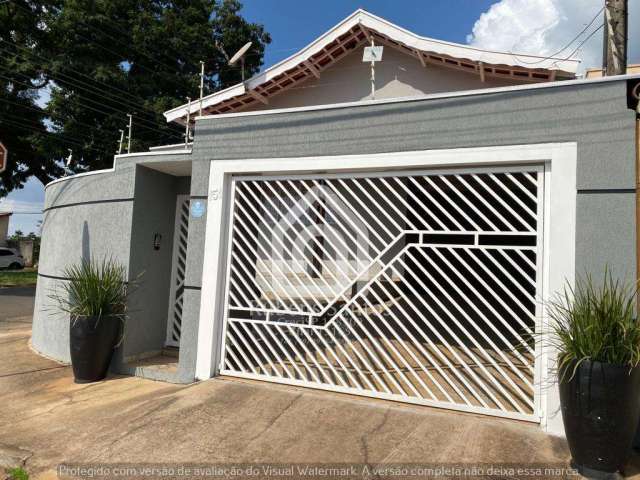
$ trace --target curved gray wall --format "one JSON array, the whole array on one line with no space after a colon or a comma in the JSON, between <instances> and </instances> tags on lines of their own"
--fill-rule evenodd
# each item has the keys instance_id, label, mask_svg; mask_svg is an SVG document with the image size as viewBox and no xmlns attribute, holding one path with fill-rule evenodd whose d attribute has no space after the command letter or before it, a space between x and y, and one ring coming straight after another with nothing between
<instances>
[{"instance_id":1,"label":"curved gray wall","mask_svg":"<svg viewBox=\"0 0 640 480\"><path fill-rule=\"evenodd\" d=\"M115 171L71 178L49 185L45 191L45 206L42 230L42 239L33 324L32 343L34 348L45 355L63 361L69 361L69 320L67 315L60 313L49 296L59 288L64 276L65 268L83 259L98 258L109 255L128 267L130 252L130 233L132 221L134 188L134 171L129 165Z\"/></svg>"},{"instance_id":2,"label":"curved gray wall","mask_svg":"<svg viewBox=\"0 0 640 480\"><path fill-rule=\"evenodd\" d=\"M189 179L170 175L145 167L158 162L184 162L190 160L190 155L147 155L119 158L114 170L65 179L46 186L41 252L35 303L32 339L33 347L42 354L61 361L69 362L69 317L58 310L50 296L57 291L65 280L64 269L82 260L112 258L126 267L129 281L142 274L140 285L131 296L129 303L129 317L124 344L116 356L119 370L127 358L158 351L164 344L168 311L168 295L171 264L176 194L189 193ZM161 249L153 250L153 236L157 233L162 236Z\"/></svg>"}]
</instances>

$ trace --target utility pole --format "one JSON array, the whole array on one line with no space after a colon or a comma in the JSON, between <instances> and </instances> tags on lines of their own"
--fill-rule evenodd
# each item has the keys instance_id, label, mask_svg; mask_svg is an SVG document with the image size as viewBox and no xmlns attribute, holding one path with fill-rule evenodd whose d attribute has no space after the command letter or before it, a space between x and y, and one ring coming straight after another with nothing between
<instances>
[{"instance_id":1,"label":"utility pole","mask_svg":"<svg viewBox=\"0 0 640 480\"><path fill-rule=\"evenodd\" d=\"M200 61L201 68L200 77L200 89L199 112L199 116L202 116L203 99L204 81L205 63L204 61Z\"/></svg>"},{"instance_id":2,"label":"utility pole","mask_svg":"<svg viewBox=\"0 0 640 480\"><path fill-rule=\"evenodd\" d=\"M129 118L128 128L127 147L127 154L131 153L131 149L132 129L132 121L133 115L131 114L126 114Z\"/></svg>"},{"instance_id":3,"label":"utility pole","mask_svg":"<svg viewBox=\"0 0 640 480\"><path fill-rule=\"evenodd\" d=\"M603 76L618 75L626 74L627 62L628 0L605 0L604 15L603 56Z\"/></svg>"},{"instance_id":4,"label":"utility pole","mask_svg":"<svg viewBox=\"0 0 640 480\"><path fill-rule=\"evenodd\" d=\"M120 129L119 130L120 136L118 144L118 154L119 156L122 152L122 148L124 136L124 130Z\"/></svg>"}]
</instances>

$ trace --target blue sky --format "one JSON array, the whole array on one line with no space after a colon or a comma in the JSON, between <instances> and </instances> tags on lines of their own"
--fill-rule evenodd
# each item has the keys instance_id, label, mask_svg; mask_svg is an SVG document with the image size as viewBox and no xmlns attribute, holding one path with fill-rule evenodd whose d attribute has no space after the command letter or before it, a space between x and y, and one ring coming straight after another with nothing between
<instances>
[{"instance_id":1,"label":"blue sky","mask_svg":"<svg viewBox=\"0 0 640 480\"><path fill-rule=\"evenodd\" d=\"M576 47L575 56L583 59L585 67L599 66L601 55L601 32L593 32L601 23L599 13L604 0L325 0L319 1L283 0L243 0L243 14L248 20L263 24L272 37L272 43L267 47L264 65L268 67L294 53L328 30L357 9L363 8L400 26L421 35L459 43L469 43L482 48L525 53L548 55L560 51L559 57L570 56ZM44 199L43 185L37 180L31 179L23 189L13 192L5 199L0 199L0 210L31 212L41 209ZM640 63L640 1L631 1L629 5L629 63ZM40 215L15 214L11 220L10 231L21 230L27 233L35 230ZM597 20L572 45L568 42L592 20Z\"/></svg>"},{"instance_id":2,"label":"blue sky","mask_svg":"<svg viewBox=\"0 0 640 480\"><path fill-rule=\"evenodd\" d=\"M317 1L283 0L244 0L243 14L250 21L262 23L271 34L272 41L266 52L265 65L269 66L285 58L309 43L360 7L409 30L422 35L460 43L466 43L466 37L472 30L474 24L482 12L486 11L495 1L485 0L414 0L410 1L394 0L327 0Z\"/></svg>"}]
</instances>

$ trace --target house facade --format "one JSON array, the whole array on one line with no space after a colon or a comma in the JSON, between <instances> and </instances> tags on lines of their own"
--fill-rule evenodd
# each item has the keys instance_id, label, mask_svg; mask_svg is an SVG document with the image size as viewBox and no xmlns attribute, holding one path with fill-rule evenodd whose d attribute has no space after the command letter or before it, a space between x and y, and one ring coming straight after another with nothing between
<instances>
[{"instance_id":1,"label":"house facade","mask_svg":"<svg viewBox=\"0 0 640 480\"><path fill-rule=\"evenodd\" d=\"M10 218L12 214L8 213L0 212L0 246L7 246L8 231Z\"/></svg>"},{"instance_id":2,"label":"house facade","mask_svg":"<svg viewBox=\"0 0 640 480\"><path fill-rule=\"evenodd\" d=\"M559 59L528 59L507 53L486 52L417 36L359 10L302 51L243 83L165 113L168 121L193 122L194 142L116 156L113 169L59 179L47 185L33 335L33 348L51 357L68 362L68 317L51 313L47 294L64 280L63 269L74 261L112 256L127 266L129 279L142 278L131 299L124 340L114 360L113 370L178 383L209 379L219 374L360 395L534 422L551 433L563 434L557 391L553 383L554 352L541 340L548 324L544 303L585 271L598 275L607 266L620 277L632 278L634 265L634 118L630 93L640 80L634 75L590 80L572 80L576 62ZM363 47L384 44L383 61L376 65L375 99L371 97L370 66L362 63ZM152 368L146 360L160 355L167 346L180 349L175 368Z\"/></svg>"}]
</instances>

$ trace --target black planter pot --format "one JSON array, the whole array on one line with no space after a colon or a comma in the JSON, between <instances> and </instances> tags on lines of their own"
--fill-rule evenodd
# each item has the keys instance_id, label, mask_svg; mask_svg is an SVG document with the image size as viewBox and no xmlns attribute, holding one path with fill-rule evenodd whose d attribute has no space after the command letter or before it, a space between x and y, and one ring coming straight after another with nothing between
<instances>
[{"instance_id":1,"label":"black planter pot","mask_svg":"<svg viewBox=\"0 0 640 480\"><path fill-rule=\"evenodd\" d=\"M635 432L640 415L640 367L632 368L597 362L583 361L571 377L575 364L567 365L567 374L563 376L561 371L559 387L561 406L565 431L572 457L572 464L584 476L595 478L606 478L622 468L630 455Z\"/></svg>"},{"instance_id":2,"label":"black planter pot","mask_svg":"<svg viewBox=\"0 0 640 480\"><path fill-rule=\"evenodd\" d=\"M70 351L73 370L76 383L88 383L101 380L106 377L115 347L119 337L121 321L116 317L99 317L77 316L70 323Z\"/></svg>"}]
</instances>

